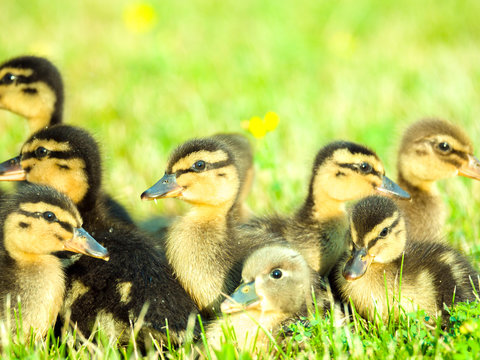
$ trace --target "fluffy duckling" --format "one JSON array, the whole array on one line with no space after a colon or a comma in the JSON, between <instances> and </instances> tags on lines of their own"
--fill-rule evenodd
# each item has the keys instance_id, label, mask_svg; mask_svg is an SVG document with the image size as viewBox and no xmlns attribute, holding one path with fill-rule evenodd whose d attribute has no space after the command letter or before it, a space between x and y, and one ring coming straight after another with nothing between
<instances>
[{"instance_id":1,"label":"fluffy duckling","mask_svg":"<svg viewBox=\"0 0 480 360\"><path fill-rule=\"evenodd\" d=\"M223 329L227 327L233 328L238 348L245 351L264 352L272 345L265 331L269 331L275 339L280 332L283 326L290 321L298 320L300 316L307 316L313 308L312 289L316 295L316 300L319 308L323 307L322 301L325 297L324 290L321 286L320 279L298 252L291 248L277 244L261 247L252 253L245 261L242 273L243 283L221 305L222 312L230 316L214 321L206 329L206 335L209 345L214 348L220 348L221 340L224 336Z\"/></svg>"},{"instance_id":2,"label":"fluffy duckling","mask_svg":"<svg viewBox=\"0 0 480 360\"><path fill-rule=\"evenodd\" d=\"M62 122L63 107L64 99L64 90L62 78L58 70L51 62L44 58L32 56L21 56L9 60L0 65L0 109L5 109L27 118L29 127L32 133L47 126L57 124Z\"/></svg>"},{"instance_id":3,"label":"fluffy duckling","mask_svg":"<svg viewBox=\"0 0 480 360\"><path fill-rule=\"evenodd\" d=\"M407 198L410 196L387 177L382 163L376 154L371 150L361 145L350 142L337 141L329 144L319 151L314 162L308 194L304 204L294 216L290 217L273 216L255 219L247 224L240 227L240 236L255 242L277 241L279 239L285 239L295 247L305 258L310 266L321 275L327 275L347 248L347 244L345 240L345 232L348 226L345 205L347 201L358 199L376 192Z\"/></svg>"},{"instance_id":4,"label":"fluffy duckling","mask_svg":"<svg viewBox=\"0 0 480 360\"><path fill-rule=\"evenodd\" d=\"M199 310L176 279L163 253L157 250L153 239L133 226L126 225L112 218L106 210L101 182L101 164L99 150L96 142L87 132L79 128L65 125L57 125L38 131L23 145L19 161L24 173L23 177L19 174L18 178L24 178L29 182L48 184L65 193L76 203L84 221L84 227L101 243L110 250L110 262L100 265L89 258L83 256L67 269L68 280L65 311L71 310L70 318L82 332L89 333L98 319L102 328L115 337L121 336L120 342L128 341L131 332L128 329L131 321L135 324L139 319L145 304L148 308L143 323L141 336L147 337L149 332L158 338L165 339L166 335L165 325L167 320L172 341L178 342L186 329L189 315Z\"/></svg>"},{"instance_id":5,"label":"fluffy duckling","mask_svg":"<svg viewBox=\"0 0 480 360\"><path fill-rule=\"evenodd\" d=\"M210 137L214 140L221 141L227 145L235 155L237 168L241 182L241 187L239 196L234 210L238 212L235 215L239 222L246 222L251 215L251 211L245 203L247 197L251 189L254 175L253 156L253 152L249 139L240 134L230 133L220 133Z\"/></svg>"},{"instance_id":6,"label":"fluffy duckling","mask_svg":"<svg viewBox=\"0 0 480 360\"><path fill-rule=\"evenodd\" d=\"M5 197L0 200L0 238L2 239L0 253L0 315L2 320L6 320L5 304L9 296L13 310L18 311L17 301L21 301L21 312L25 334L33 327L36 339L44 337L56 318L63 301L65 286L64 274L60 260L51 253L64 250L81 253L108 260L108 252L100 245L82 228L82 220L76 207L68 197L47 186L30 185L23 186L14 194ZM16 324L13 319L12 330L16 332Z\"/></svg>"},{"instance_id":7,"label":"fluffy duckling","mask_svg":"<svg viewBox=\"0 0 480 360\"><path fill-rule=\"evenodd\" d=\"M0 109L5 109L24 117L27 119L31 134L46 127L61 123L63 120L64 88L61 75L57 68L46 58L32 56L21 56L7 61L0 66ZM126 223L133 224L133 220L124 207L108 195L106 205L111 215Z\"/></svg>"},{"instance_id":8,"label":"fluffy duckling","mask_svg":"<svg viewBox=\"0 0 480 360\"><path fill-rule=\"evenodd\" d=\"M468 136L460 127L445 121L437 119L426 119L413 123L405 132L398 153L398 184L408 191L412 197L411 202L399 202L398 205L405 214L409 234L414 238L423 237L432 241L440 241L444 238L440 235L445 222L446 210L441 198L436 191L435 182L442 179L459 175L480 180L480 162L473 154L473 146Z\"/></svg>"},{"instance_id":9,"label":"fluffy duckling","mask_svg":"<svg viewBox=\"0 0 480 360\"><path fill-rule=\"evenodd\" d=\"M479 289L479 281L477 273L463 256L446 245L426 239L414 239L407 235L405 220L401 211L391 199L375 196L371 196L359 201L352 210L349 236L352 246L352 254L349 260L338 263L334 273L334 285L345 302L350 298L359 314L364 318L374 319L375 313L386 322L390 313L397 320L399 316L399 304L407 313L422 308L433 318L441 314L445 304L449 306L454 302L474 301L476 299L472 283Z\"/></svg>"},{"instance_id":10,"label":"fluffy duckling","mask_svg":"<svg viewBox=\"0 0 480 360\"><path fill-rule=\"evenodd\" d=\"M242 170L233 148L215 136L208 138L190 140L178 147L170 156L165 174L157 183L142 194L140 198L148 200L159 198L176 197L191 204L192 208L188 213L174 222L169 229L165 242L166 255L179 280L204 314L208 316L218 309L224 294L233 291L241 280L241 262L247 248L235 239L234 227L239 220L239 201L243 195L243 188L246 177L245 166Z\"/></svg>"}]
</instances>

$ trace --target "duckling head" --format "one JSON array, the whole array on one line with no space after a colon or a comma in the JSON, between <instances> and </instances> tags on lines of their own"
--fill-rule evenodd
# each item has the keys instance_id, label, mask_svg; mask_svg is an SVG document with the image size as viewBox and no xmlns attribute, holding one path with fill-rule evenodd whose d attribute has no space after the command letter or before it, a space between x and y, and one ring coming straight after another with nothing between
<instances>
[{"instance_id":1,"label":"duckling head","mask_svg":"<svg viewBox=\"0 0 480 360\"><path fill-rule=\"evenodd\" d=\"M6 161L0 165L0 180L26 180L31 183L50 185L71 198L81 211L89 209L95 202L100 190L101 182L101 160L98 146L96 142L88 132L76 127L61 124L38 131L28 139L22 147L20 156Z\"/></svg>"},{"instance_id":2,"label":"duckling head","mask_svg":"<svg viewBox=\"0 0 480 360\"><path fill-rule=\"evenodd\" d=\"M311 271L307 263L298 252L290 248L278 245L258 249L247 258L244 264L242 274L243 282L228 299L222 303L221 310L225 313L236 313L244 310L265 313L283 314L288 315L299 311L311 297Z\"/></svg>"},{"instance_id":3,"label":"duckling head","mask_svg":"<svg viewBox=\"0 0 480 360\"><path fill-rule=\"evenodd\" d=\"M62 121L64 94L63 84L61 76L58 70L51 62L44 58L32 56L22 56L7 61L0 66L0 109L5 109L22 116L28 119L30 129L32 133L47 126L56 124Z\"/></svg>"},{"instance_id":4,"label":"duckling head","mask_svg":"<svg viewBox=\"0 0 480 360\"><path fill-rule=\"evenodd\" d=\"M406 226L405 221L400 211L394 201L388 198L379 196L370 196L361 200L353 207L350 220L350 229L349 234L351 238L352 254L351 258L347 262L343 270L343 275L347 280L352 281L357 279L364 275L371 264L376 263L386 264L400 257L405 248L406 238Z\"/></svg>"},{"instance_id":5,"label":"duckling head","mask_svg":"<svg viewBox=\"0 0 480 360\"><path fill-rule=\"evenodd\" d=\"M13 259L24 261L31 261L42 255L47 255L54 252L66 250L108 260L108 252L89 235L82 227L82 220L76 207L68 197L48 186L29 184L20 188L16 194L2 198L0 214L1 232L3 236L5 249Z\"/></svg>"},{"instance_id":6,"label":"duckling head","mask_svg":"<svg viewBox=\"0 0 480 360\"><path fill-rule=\"evenodd\" d=\"M234 156L227 145L210 137L203 139L195 139L187 142L178 147L172 154L168 162L165 174L155 185L142 193L141 198L145 200L150 200L158 198L164 198L175 197L197 206L222 207L231 207L238 197L240 182L237 167Z\"/></svg>"},{"instance_id":7,"label":"duckling head","mask_svg":"<svg viewBox=\"0 0 480 360\"><path fill-rule=\"evenodd\" d=\"M414 123L405 131L399 151L398 160L399 177L418 187L427 189L437 180L458 175L464 176L480 180L480 163L473 153L473 146L468 136L457 126L445 121L437 119L425 119Z\"/></svg>"},{"instance_id":8,"label":"duckling head","mask_svg":"<svg viewBox=\"0 0 480 360\"><path fill-rule=\"evenodd\" d=\"M371 150L359 144L343 141L337 141L329 144L319 151L314 162L308 197L306 203L306 208L314 209L314 216L327 206L326 204L330 202L338 204L346 201L358 199L376 193L394 196L407 199L411 196L385 175L385 169L379 157Z\"/></svg>"}]
</instances>

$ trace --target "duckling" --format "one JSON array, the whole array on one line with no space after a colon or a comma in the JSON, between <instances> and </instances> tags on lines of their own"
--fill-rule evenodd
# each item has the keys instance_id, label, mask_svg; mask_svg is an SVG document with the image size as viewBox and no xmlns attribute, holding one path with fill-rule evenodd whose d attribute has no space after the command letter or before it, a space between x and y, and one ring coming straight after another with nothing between
<instances>
[{"instance_id":1,"label":"duckling","mask_svg":"<svg viewBox=\"0 0 480 360\"><path fill-rule=\"evenodd\" d=\"M47 126L53 125L62 122L64 98L64 90L62 78L57 68L48 60L42 57L30 56L21 56L9 60L0 65L0 109L5 109L27 118L31 133L39 130Z\"/></svg>"},{"instance_id":2,"label":"duckling","mask_svg":"<svg viewBox=\"0 0 480 360\"><path fill-rule=\"evenodd\" d=\"M422 238L414 240L406 230L406 223L401 211L392 199L376 196L371 196L361 200L353 207L350 220L350 230L348 238L351 242L352 252L350 259L339 262L332 276L334 285L344 301L351 299L358 313L365 318L374 319L376 312L382 321L387 321L390 313L397 320L400 314L399 305L406 313L423 308L433 320L442 313L445 304L450 307L453 302L475 301L476 297L474 292L479 290L479 281L477 273L463 256L444 244Z\"/></svg>"},{"instance_id":3,"label":"duckling","mask_svg":"<svg viewBox=\"0 0 480 360\"><path fill-rule=\"evenodd\" d=\"M169 158L165 174L157 183L142 194L141 198L145 200L176 197L193 205L189 212L175 221L170 227L165 241L166 255L180 282L197 304L204 315L210 316L217 310L223 297L222 293L230 293L238 286L241 276L241 261L247 249L244 243L238 242L235 238L234 226L239 222L239 202L243 195L243 186L247 178L244 165L238 165L245 160L239 161L230 142L226 143L224 135L207 138L190 140L175 149Z\"/></svg>"},{"instance_id":4,"label":"duckling","mask_svg":"<svg viewBox=\"0 0 480 360\"><path fill-rule=\"evenodd\" d=\"M460 175L480 180L480 162L473 154L473 146L467 134L459 127L443 120L435 119L425 119L413 123L404 133L398 154L398 183L413 196L410 202L399 201L398 205L402 210L406 219L409 234L414 238L423 237L432 241L441 241L445 238L440 236L446 217L446 210L441 198L436 191L435 182L441 179Z\"/></svg>"},{"instance_id":5,"label":"duckling","mask_svg":"<svg viewBox=\"0 0 480 360\"><path fill-rule=\"evenodd\" d=\"M327 275L347 248L345 240L345 233L348 226L345 205L347 201L354 200L376 192L407 198L408 194L386 176L383 165L378 156L371 150L361 145L344 141L335 141L325 146L317 153L314 163L307 198L296 214L290 217L272 216L255 219L245 225L241 225L239 231L240 237L259 243L284 239L297 249L305 258L310 266L321 275Z\"/></svg>"},{"instance_id":6,"label":"duckling","mask_svg":"<svg viewBox=\"0 0 480 360\"><path fill-rule=\"evenodd\" d=\"M55 65L45 58L33 56L22 56L11 59L0 65L0 109L5 109L17 114L26 118L32 134L33 133L48 126L63 123L64 89L62 77ZM125 208L108 195L106 204L111 215L126 223L133 224L133 220Z\"/></svg>"},{"instance_id":7,"label":"duckling","mask_svg":"<svg viewBox=\"0 0 480 360\"><path fill-rule=\"evenodd\" d=\"M79 128L65 125L57 125L38 131L23 145L19 161L24 173L23 177L29 182L48 184L68 195L76 204L84 220L84 227L101 243L110 250L110 261L102 266L86 257L82 257L67 269L68 282L65 303L62 316L71 310L71 319L83 333L89 333L97 320L107 333L118 338L120 342L128 342L130 321L136 324L140 319L143 307L147 306L139 340L151 333L158 339L166 339L165 325L168 320L171 341L179 342L185 332L190 314L198 312L197 307L176 279L170 266L163 253L157 250L153 239L132 225L127 225L111 217L106 209L101 182L101 164L99 151L96 141L85 131Z\"/></svg>"},{"instance_id":8,"label":"duckling","mask_svg":"<svg viewBox=\"0 0 480 360\"><path fill-rule=\"evenodd\" d=\"M275 339L286 323L297 320L302 316L308 316L313 309L312 289L314 292L318 307L322 308L325 295L320 278L308 265L300 253L290 247L279 244L271 244L255 251L249 255L244 264L242 274L243 283L221 305L222 313L230 315L223 319L215 320L207 327L206 334L208 344L214 348L220 348L223 335L223 328L229 327L233 328L238 348L245 351L264 352L272 345L265 331L269 331Z\"/></svg>"},{"instance_id":9,"label":"duckling","mask_svg":"<svg viewBox=\"0 0 480 360\"><path fill-rule=\"evenodd\" d=\"M21 313L25 334L29 334L29 329L33 328L37 340L45 336L49 327L53 324L62 305L65 287L64 274L60 260L51 253L58 251L66 250L108 260L108 252L93 239L82 227L82 220L76 207L68 197L47 186L31 185L22 187L14 194L3 197L0 201L0 235L1 239L0 260L0 315L2 320L6 320L5 305L9 297L12 305L12 311L18 312L17 301L21 301ZM12 330L16 334L16 323L13 319Z\"/></svg>"}]
</instances>

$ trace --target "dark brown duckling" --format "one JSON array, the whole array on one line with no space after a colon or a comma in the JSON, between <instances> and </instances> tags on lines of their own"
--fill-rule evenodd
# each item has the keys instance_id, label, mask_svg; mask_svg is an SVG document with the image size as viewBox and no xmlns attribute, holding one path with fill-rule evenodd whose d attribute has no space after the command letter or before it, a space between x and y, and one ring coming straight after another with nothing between
<instances>
[{"instance_id":1,"label":"dark brown duckling","mask_svg":"<svg viewBox=\"0 0 480 360\"><path fill-rule=\"evenodd\" d=\"M413 123L405 132L398 153L398 183L411 194L412 198L410 202L399 202L398 206L402 209L407 222L408 231L413 238L421 237L433 241L443 241L442 231L446 217L446 209L441 198L438 194L435 183L439 180L460 175L480 180L480 161L474 156L472 143L468 136L460 127L446 121L437 119L425 119Z\"/></svg>"},{"instance_id":2,"label":"dark brown duckling","mask_svg":"<svg viewBox=\"0 0 480 360\"><path fill-rule=\"evenodd\" d=\"M440 242L422 238L416 239L407 234L405 220L401 211L391 199L375 196L370 196L360 201L353 207L350 222L349 240L352 245L352 255L338 264L333 274L333 284L344 301L352 301L356 310L362 317L372 320L376 314L384 321L388 320L389 313L395 320L400 316L399 305L406 313L414 311L419 308L425 310L434 323L436 317L442 314L445 305L450 306L455 302L475 301L479 286L478 274L466 259L456 251ZM471 286L475 284L476 290Z\"/></svg>"},{"instance_id":3,"label":"dark brown duckling","mask_svg":"<svg viewBox=\"0 0 480 360\"><path fill-rule=\"evenodd\" d=\"M28 185L20 187L16 193L3 197L0 201L0 238L2 239L0 249L0 316L5 321L5 306L8 297L13 310L18 312L17 299L21 301L21 312L24 334L29 334L31 327L37 340L45 336L49 328L54 323L63 302L65 287L65 275L60 261L53 253L59 251L66 250L101 258L108 260L108 252L93 239L82 227L82 220L76 207L68 197L49 187L36 185ZM16 322L12 320L12 331L16 334ZM15 319L12 313L11 319Z\"/></svg>"},{"instance_id":4,"label":"dark brown duckling","mask_svg":"<svg viewBox=\"0 0 480 360\"><path fill-rule=\"evenodd\" d=\"M385 176L385 171L382 163L378 156L371 150L361 145L350 142L338 141L328 144L319 151L314 162L307 199L297 213L291 217L272 216L257 218L239 228L239 236L244 239L259 243L270 241L286 240L304 256L310 266L321 275L326 275L346 250L345 233L348 227L345 206L347 201L354 200L376 192L408 198L408 194Z\"/></svg>"},{"instance_id":5,"label":"dark brown duckling","mask_svg":"<svg viewBox=\"0 0 480 360\"><path fill-rule=\"evenodd\" d=\"M189 212L175 221L169 229L165 244L167 257L181 283L198 305L203 314L210 316L218 309L224 294L231 293L239 284L241 277L241 264L248 248L235 239L234 227L239 221L239 202L242 197L243 182L246 178L244 170L239 167L236 153L230 145L226 144L222 134L222 140L218 136L191 140L178 147L170 156L165 174L154 186L144 192L141 197L148 200L159 198L176 197L191 204L192 208Z\"/></svg>"},{"instance_id":6,"label":"dark brown duckling","mask_svg":"<svg viewBox=\"0 0 480 360\"><path fill-rule=\"evenodd\" d=\"M106 209L101 182L101 164L98 146L94 139L85 131L79 128L65 125L57 125L38 131L23 145L19 161L28 182L49 184L68 195L77 205L80 212L84 219L84 227L101 243L110 250L110 262L100 265L89 258L83 256L67 269L68 282L64 313L71 309L71 319L83 333L89 334L98 318L101 327L111 335L119 338L120 342L127 342L130 336L130 320L134 325L139 321L142 308L148 304L140 336L149 339L148 333L159 339L165 339L166 335L165 325L167 320L172 342L178 343L183 337L190 314L198 311L197 307L176 279L163 253L158 250L150 237L131 225L127 225L112 218Z\"/></svg>"},{"instance_id":7,"label":"dark brown duckling","mask_svg":"<svg viewBox=\"0 0 480 360\"><path fill-rule=\"evenodd\" d=\"M33 56L21 56L9 60L0 65L0 109L6 109L27 119L31 134L43 128L64 122L63 121L64 89L62 77L55 65L45 58ZM108 195L105 204L109 213L114 217L128 224L133 224L133 220L125 208Z\"/></svg>"}]
</instances>

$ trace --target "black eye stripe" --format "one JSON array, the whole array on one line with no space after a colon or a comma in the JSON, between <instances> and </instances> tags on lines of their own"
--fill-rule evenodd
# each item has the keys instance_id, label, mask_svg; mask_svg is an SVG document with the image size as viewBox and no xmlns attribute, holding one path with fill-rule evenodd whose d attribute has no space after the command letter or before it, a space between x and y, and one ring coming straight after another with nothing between
<instances>
[{"instance_id":1,"label":"black eye stripe","mask_svg":"<svg viewBox=\"0 0 480 360\"><path fill-rule=\"evenodd\" d=\"M350 169L356 172L363 174L365 174L366 173L362 173L358 166L358 164L344 163L336 163L339 167L346 168ZM373 165L371 168L371 171L367 174L371 174L379 177L383 175L382 174L374 169Z\"/></svg>"},{"instance_id":2,"label":"black eye stripe","mask_svg":"<svg viewBox=\"0 0 480 360\"><path fill-rule=\"evenodd\" d=\"M74 152L70 151L50 151L47 157L50 158L63 159L67 159L80 158ZM37 158L35 151L30 151L21 154L21 160L27 160L31 158Z\"/></svg>"},{"instance_id":3,"label":"black eye stripe","mask_svg":"<svg viewBox=\"0 0 480 360\"><path fill-rule=\"evenodd\" d=\"M368 243L367 248L369 249L373 247L380 239L385 239L385 237L377 236L377 237ZM397 226L400 220L400 219L398 216L393 223L389 226L388 225L389 231L389 235L391 232L391 230Z\"/></svg>"},{"instance_id":4,"label":"black eye stripe","mask_svg":"<svg viewBox=\"0 0 480 360\"><path fill-rule=\"evenodd\" d=\"M202 171L207 171L225 167L231 164L233 162L230 160L224 160L226 161L222 161L214 163L205 162L205 169ZM178 170L175 173L175 174L177 178L182 175L186 173L197 173L199 172L191 168L188 169L184 169Z\"/></svg>"},{"instance_id":5,"label":"black eye stripe","mask_svg":"<svg viewBox=\"0 0 480 360\"><path fill-rule=\"evenodd\" d=\"M44 219L43 214L44 213L36 212L30 212L23 210L19 209L17 212L25 216L35 218L40 218L48 222L48 221ZM68 223L63 221L58 220L54 222L57 223L64 229L68 231L73 233L73 227L72 225Z\"/></svg>"}]
</instances>

